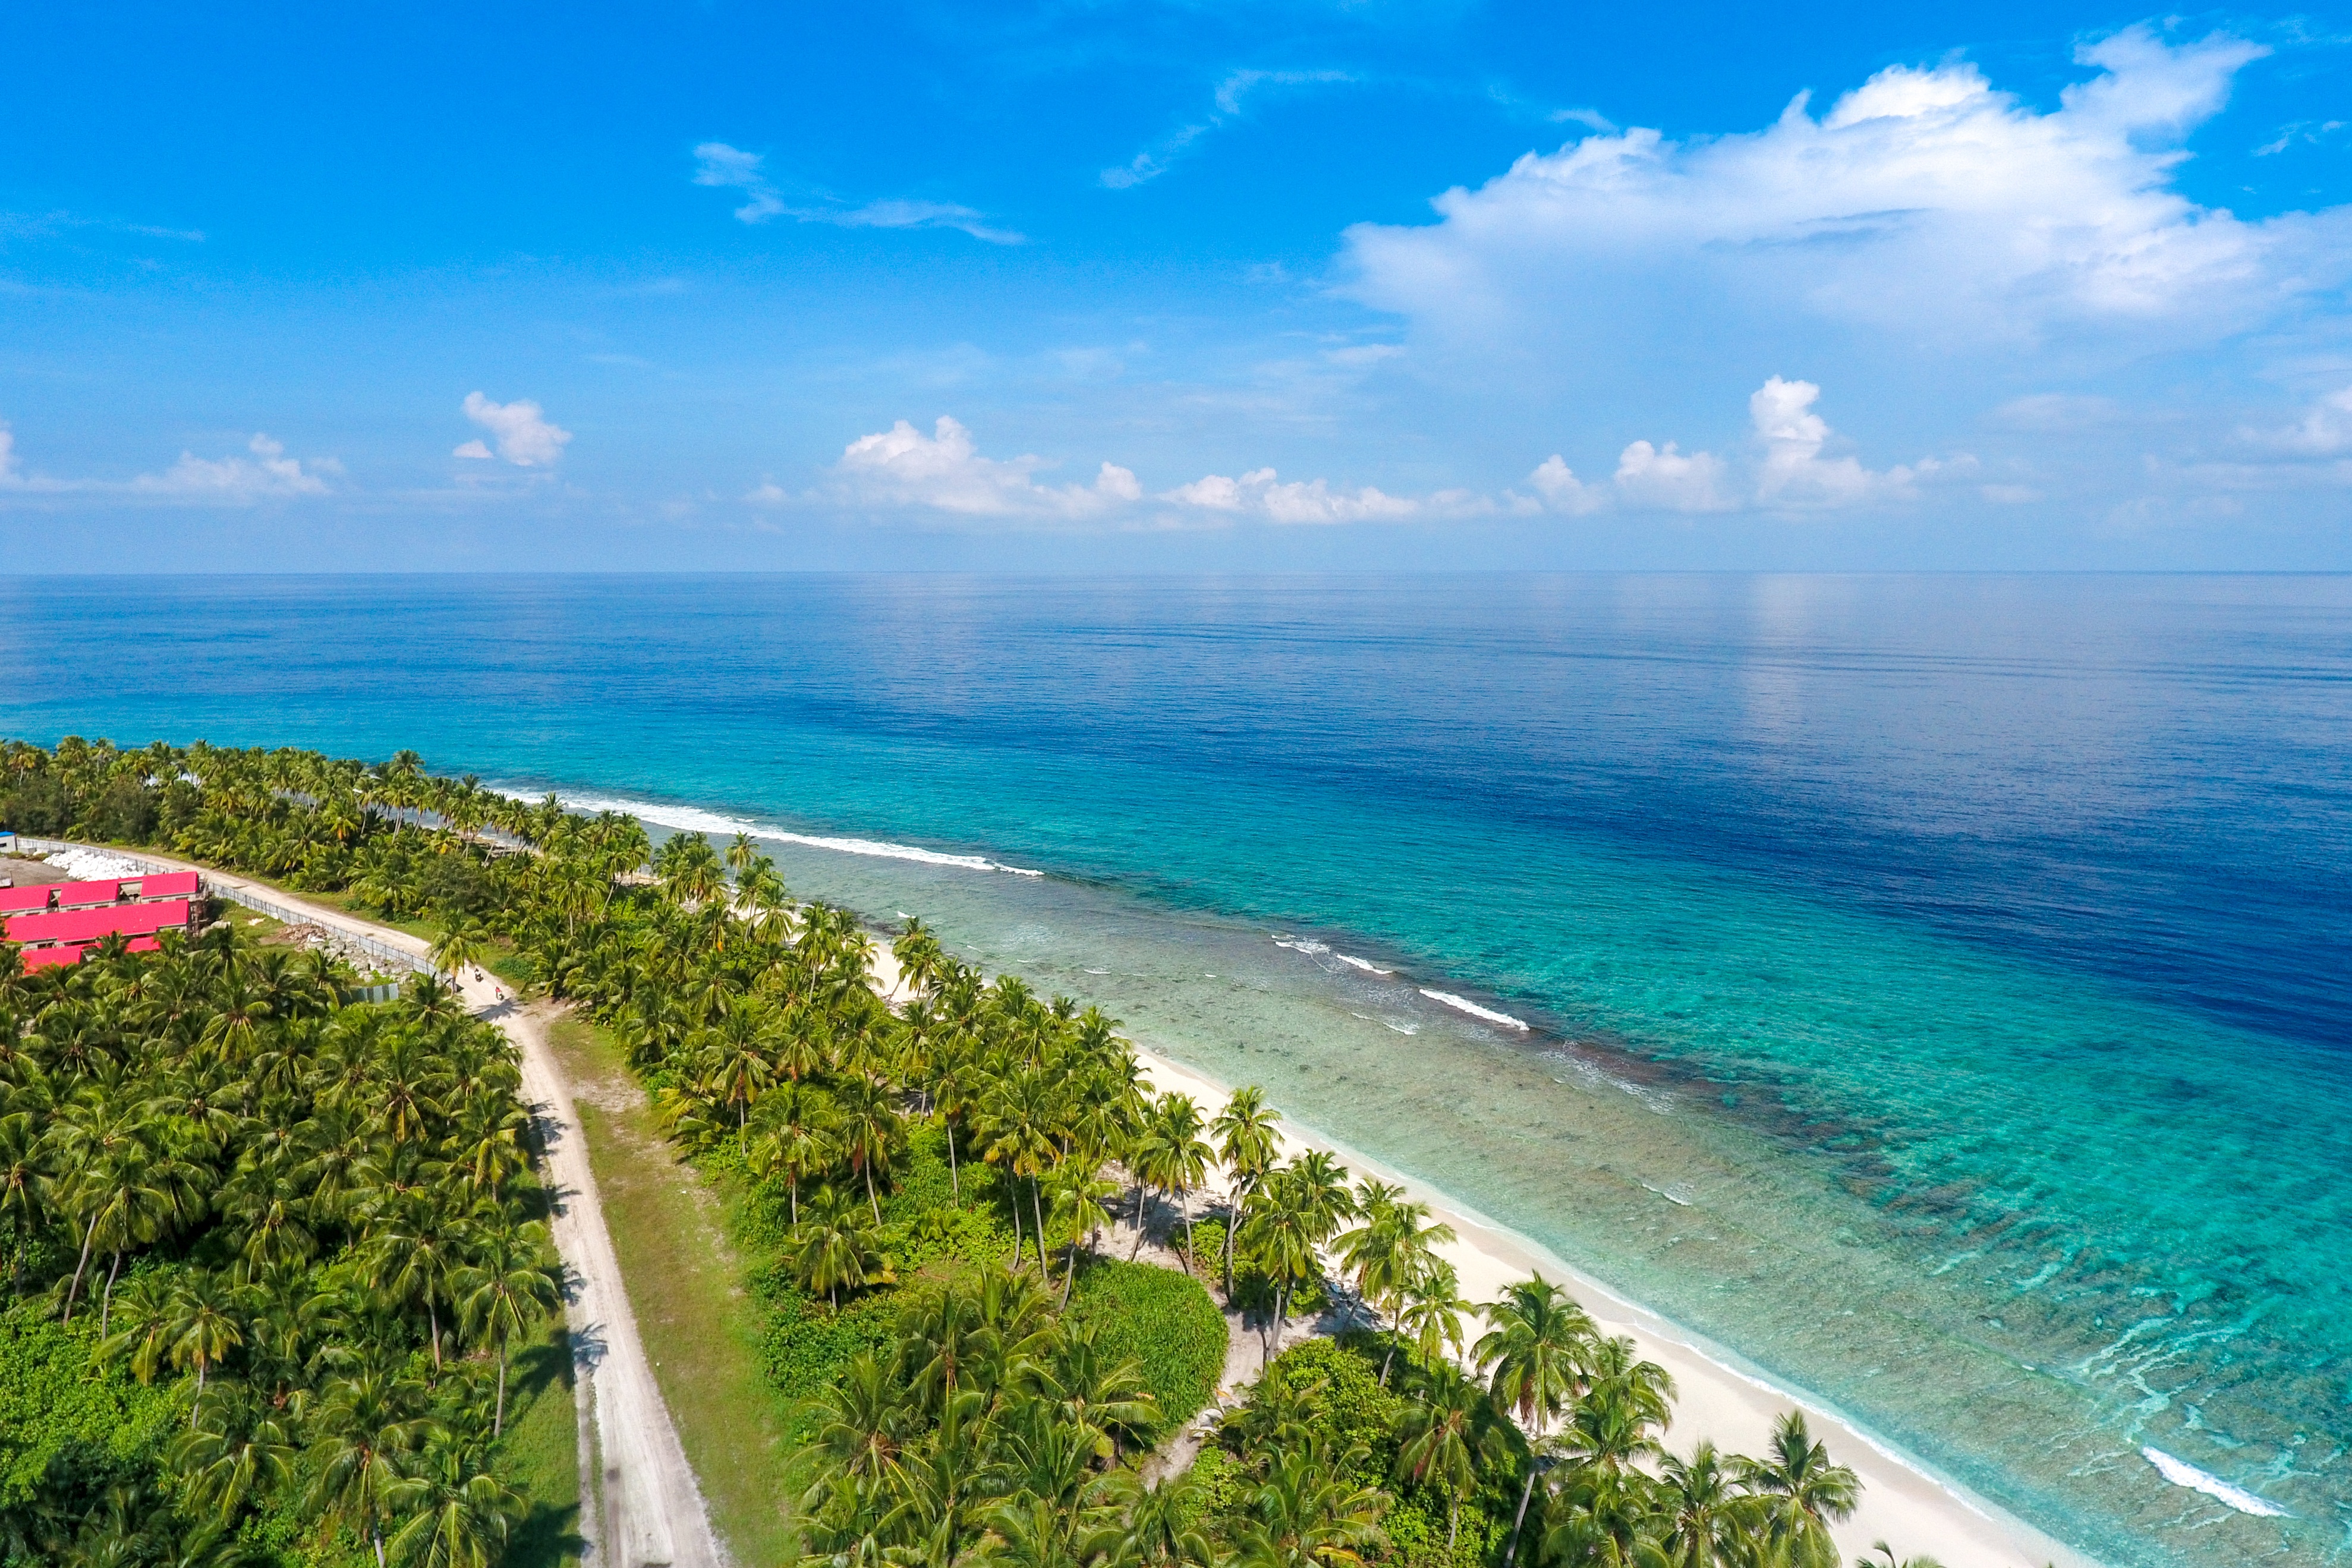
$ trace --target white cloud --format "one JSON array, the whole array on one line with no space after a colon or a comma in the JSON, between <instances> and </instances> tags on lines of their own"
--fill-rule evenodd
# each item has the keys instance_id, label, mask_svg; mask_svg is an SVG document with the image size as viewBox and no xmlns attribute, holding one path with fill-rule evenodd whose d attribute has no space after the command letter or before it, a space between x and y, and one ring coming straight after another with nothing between
<instances>
[{"instance_id":1,"label":"white cloud","mask_svg":"<svg viewBox=\"0 0 2352 1568\"><path fill-rule=\"evenodd\" d=\"M1162 492L1157 499L1176 505L1236 516L1250 515L1285 525L1402 521L1423 513L1427 503L1410 498L1391 496L1374 487L1334 488L1325 479L1281 483L1274 468L1264 468L1244 473L1238 479L1213 474Z\"/></svg>"},{"instance_id":2,"label":"white cloud","mask_svg":"<svg viewBox=\"0 0 2352 1568\"><path fill-rule=\"evenodd\" d=\"M256 434L247 441L247 455L231 455L215 459L199 458L184 449L176 462L161 473L138 475L127 480L60 479L26 471L15 449L14 433L0 421L0 495L58 497L81 496L127 498L172 504L246 506L265 500L309 498L331 494L328 476L341 474L341 465L331 458L313 459L307 468L301 460L287 457L284 446L265 434Z\"/></svg>"},{"instance_id":3,"label":"white cloud","mask_svg":"<svg viewBox=\"0 0 2352 1568\"><path fill-rule=\"evenodd\" d=\"M1828 424L1811 409L1822 390L1815 384L1772 376L1750 397L1749 411L1758 437L1764 443L1765 455L1755 491L1759 505L1781 509L1825 509L1910 496L1915 469L1899 465L1881 474L1867 470L1851 455L1825 458L1821 455L1832 434Z\"/></svg>"},{"instance_id":4,"label":"white cloud","mask_svg":"<svg viewBox=\"0 0 2352 1568\"><path fill-rule=\"evenodd\" d=\"M1100 171L1099 183L1109 189L1129 189L1158 178L1199 141L1243 113L1248 97L1266 87L1283 88L1349 82L1356 79L1352 73L1337 70L1271 70L1249 68L1234 71L1221 81L1213 95L1213 109L1203 119L1184 124L1136 155L1128 163Z\"/></svg>"},{"instance_id":5,"label":"white cloud","mask_svg":"<svg viewBox=\"0 0 2352 1568\"><path fill-rule=\"evenodd\" d=\"M1995 89L1969 63L1884 69L1815 118L1801 93L1773 125L1748 133L1674 142L1652 129L1588 136L1549 154L1529 153L1478 190L1453 189L1434 202L1441 221L1427 226L1357 226L1348 237L1360 298L1409 315L1444 341L1526 348L1530 326L1568 333L1600 363L1619 362L1664 334L1713 348L1786 331L1793 315L1892 331L1878 348L1914 352L1924 341L1973 354L2045 341L2059 332L2145 347L2157 341L2205 341L2323 295L2352 265L2348 209L2250 222L2192 203L2172 187L2183 137L2222 107L2235 72L2265 50L2221 34L2174 47L2137 26L2082 47L2078 58L2097 71L2045 114Z\"/></svg>"},{"instance_id":6,"label":"white cloud","mask_svg":"<svg viewBox=\"0 0 2352 1568\"><path fill-rule=\"evenodd\" d=\"M1557 453L1543 461L1528 478L1548 509L1574 515L1595 511L1608 503L1608 495L1600 487L1585 485Z\"/></svg>"},{"instance_id":7,"label":"white cloud","mask_svg":"<svg viewBox=\"0 0 2352 1568\"><path fill-rule=\"evenodd\" d=\"M553 466L573 436L546 419L539 403L522 398L502 405L488 399L479 390L467 394L461 407L467 418L488 432L496 445L495 457L520 468ZM476 460L492 460L494 455L489 446L477 437L454 448L452 456Z\"/></svg>"},{"instance_id":8,"label":"white cloud","mask_svg":"<svg viewBox=\"0 0 2352 1568\"><path fill-rule=\"evenodd\" d=\"M2352 386L2326 395L2315 404L2298 423L2283 430L2248 434L2258 443L2305 458L2331 458L2352 451Z\"/></svg>"},{"instance_id":9,"label":"white cloud","mask_svg":"<svg viewBox=\"0 0 2352 1568\"><path fill-rule=\"evenodd\" d=\"M781 216L845 227L897 229L952 228L991 244L1019 245L1026 242L1024 235L987 224L984 214L962 205L908 198L886 198L860 204L844 202L824 192L812 192L805 200L788 200L765 172L764 156L714 141L694 148L698 167L692 182L700 185L740 190L747 200L733 212L738 220L755 225Z\"/></svg>"},{"instance_id":10,"label":"white cloud","mask_svg":"<svg viewBox=\"0 0 2352 1568\"><path fill-rule=\"evenodd\" d=\"M980 519L1082 521L1098 519L1140 499L1141 488L1133 472L1107 461L1101 464L1093 485L1041 486L1033 476L1045 460L1031 455L1001 461L980 455L968 430L951 416L940 416L928 437L902 419L887 431L864 436L848 444L834 469L833 500L861 507L926 510Z\"/></svg>"},{"instance_id":11,"label":"white cloud","mask_svg":"<svg viewBox=\"0 0 2352 1568\"><path fill-rule=\"evenodd\" d=\"M1645 440L1636 440L1623 448L1612 480L1618 496L1630 507L1696 512L1730 510L1736 503L1724 490L1725 464L1706 450L1683 455L1672 440L1659 447Z\"/></svg>"}]
</instances>

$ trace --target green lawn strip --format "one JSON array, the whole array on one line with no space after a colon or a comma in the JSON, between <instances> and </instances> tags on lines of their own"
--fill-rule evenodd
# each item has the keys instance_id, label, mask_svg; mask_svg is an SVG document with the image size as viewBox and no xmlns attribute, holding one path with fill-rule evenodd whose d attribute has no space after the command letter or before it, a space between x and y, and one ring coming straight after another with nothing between
<instances>
[{"instance_id":1,"label":"green lawn strip","mask_svg":"<svg viewBox=\"0 0 2352 1568\"><path fill-rule=\"evenodd\" d=\"M561 1322L551 1320L532 1340L516 1350L509 1373L508 1418L499 1450L507 1477L529 1498L529 1510L513 1533L502 1562L504 1568L554 1568L583 1559L573 1373L569 1339Z\"/></svg>"},{"instance_id":2,"label":"green lawn strip","mask_svg":"<svg viewBox=\"0 0 2352 1568\"><path fill-rule=\"evenodd\" d=\"M743 1568L767 1568L793 1559L782 1482L786 1404L763 1373L760 1347L763 1309L743 1288L743 1268L724 1229L730 1206L673 1153L614 1042L601 1030L569 1019L551 1031L555 1050L566 1071L629 1300L663 1394L720 1535Z\"/></svg>"}]
</instances>

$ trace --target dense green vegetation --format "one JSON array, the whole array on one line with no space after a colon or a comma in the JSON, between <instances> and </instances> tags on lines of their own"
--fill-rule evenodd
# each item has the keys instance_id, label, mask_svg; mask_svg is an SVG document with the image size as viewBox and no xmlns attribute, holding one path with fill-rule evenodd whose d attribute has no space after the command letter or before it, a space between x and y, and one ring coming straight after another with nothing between
<instances>
[{"instance_id":1,"label":"dense green vegetation","mask_svg":"<svg viewBox=\"0 0 2352 1568\"><path fill-rule=\"evenodd\" d=\"M787 1498L808 1554L848 1567L1004 1560L1034 1567L1181 1563L1336 1568L1351 1563L1827 1566L1853 1478L1792 1418L1763 1459L1664 1445L1671 1384L1626 1341L1607 1338L1555 1286L1532 1279L1484 1308L1464 1301L1427 1209L1325 1155L1278 1159L1277 1117L1244 1089L1215 1111L1150 1091L1115 1021L946 955L916 921L892 945L901 981L889 1005L870 984L872 940L846 912L792 903L772 865L740 837L723 853L695 834L654 847L634 820L523 804L425 773L412 754L372 767L311 752L0 747L0 808L19 826L151 842L425 923L445 969L505 957L591 1016L629 1053L667 1129L713 1179L741 1184L770 1376L801 1405ZM478 1419L503 1349L529 1327L520 1306L506 1320L465 1305L483 1300L476 1275L527 1277L520 1163L476 1142L490 1092L511 1103L510 1065L431 987L388 1009L338 1007L331 976L214 935L149 962L116 955L39 983L13 982L18 1058L51 1084L81 1034L42 1022L86 998L159 995L158 976L185 973L204 1001L147 1004L158 1038L192 1042L154 1060L165 1078L218 1059L249 1102L283 1088L303 1113L222 1121L207 1194L168 1220L101 1222L61 1158L68 1102L29 1089L18 1291L0 1398L47 1400L9 1467L38 1477L5 1517L79 1542L92 1513L91 1484L147 1488L183 1539L232 1519L239 1541L286 1560L327 1561L360 1545L416 1562L487 1561L520 1508ZM1226 1352L1213 1283L1269 1347L1298 1316L1334 1311L1354 1323L1343 1339L1285 1350L1211 1447L1178 1475L1147 1486L1142 1461L1211 1397ZM247 1164L318 1158L299 1128L364 1124L338 1183L238 1184ZM290 1340L228 1292L279 1289L288 1312L317 1312ZM479 1236L510 1235L514 1250L479 1258L472 1210L424 1222L405 1205L488 1205ZM177 1131L125 1157L155 1184L187 1156ZM64 1279L105 1262L100 1316L65 1321L81 1286ZM1155 1228L1182 1270L1129 1262ZM141 1384L180 1371L166 1408ZM163 1427L193 1418L195 1437L164 1444ZM163 1103L145 1079L122 1104ZM1213 1167L1234 1189L1203 1201Z\"/></svg>"}]
</instances>

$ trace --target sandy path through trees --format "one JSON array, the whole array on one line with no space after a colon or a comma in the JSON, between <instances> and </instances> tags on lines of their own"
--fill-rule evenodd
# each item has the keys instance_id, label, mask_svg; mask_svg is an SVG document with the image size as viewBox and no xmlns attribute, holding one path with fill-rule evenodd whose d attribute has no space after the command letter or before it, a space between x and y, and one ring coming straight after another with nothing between
<instances>
[{"instance_id":1,"label":"sandy path through trees","mask_svg":"<svg viewBox=\"0 0 2352 1568\"><path fill-rule=\"evenodd\" d=\"M524 1100L533 1108L545 1152L544 1176L553 1201L552 1232L570 1285L567 1312L584 1440L592 1410L594 1463L583 1440L581 1532L589 1539L587 1568L723 1568L728 1560L710 1528L707 1509L645 1352L606 1226L569 1088L546 1038L549 1008L523 1005L509 998L504 986L486 975L461 983L468 1007L506 1034L520 1054ZM239 889L307 914L320 924L360 934L423 959L429 951L424 940L228 873L142 852L136 858L202 873L209 886Z\"/></svg>"}]
</instances>

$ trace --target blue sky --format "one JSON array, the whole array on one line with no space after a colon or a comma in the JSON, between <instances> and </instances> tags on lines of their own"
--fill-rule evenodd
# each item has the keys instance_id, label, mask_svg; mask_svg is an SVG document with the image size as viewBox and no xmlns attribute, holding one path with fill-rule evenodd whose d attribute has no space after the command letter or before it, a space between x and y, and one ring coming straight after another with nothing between
<instances>
[{"instance_id":1,"label":"blue sky","mask_svg":"<svg viewBox=\"0 0 2352 1568\"><path fill-rule=\"evenodd\" d=\"M437 7L43 8L15 19L16 74L0 121L0 543L57 568L882 567L1054 569L2352 567L2352 16L2314 12L2151 15L2035 6L1101 5L1001 7Z\"/></svg>"}]
</instances>

